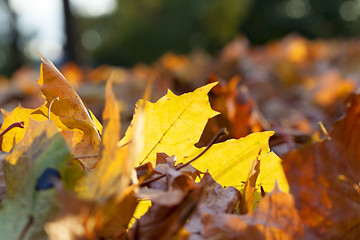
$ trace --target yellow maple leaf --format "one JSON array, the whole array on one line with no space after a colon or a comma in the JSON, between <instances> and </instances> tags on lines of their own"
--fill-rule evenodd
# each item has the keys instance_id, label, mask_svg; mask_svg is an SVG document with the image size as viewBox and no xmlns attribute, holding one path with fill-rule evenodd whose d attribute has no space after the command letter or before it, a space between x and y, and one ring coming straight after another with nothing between
<instances>
[{"instance_id":1,"label":"yellow maple leaf","mask_svg":"<svg viewBox=\"0 0 360 240\"><path fill-rule=\"evenodd\" d=\"M212 83L198 89L193 92L177 96L170 91L163 97L155 103L146 102L144 113L145 115L145 122L144 137L145 147L137 164L149 162L155 165L156 153L161 152L177 156L177 163L185 163L203 151L203 148L199 148L195 147L209 118L214 117L217 113L210 106L207 94L217 83ZM224 186L235 186L242 189L242 182L246 181L249 170L252 163L260 153L259 157L261 162L260 173L258 177L257 184L262 185L267 192L272 190L275 182L277 179L280 188L284 191L288 191L288 185L281 165L281 161L274 153L270 152L268 144L269 139L273 134L272 130L264 132L251 134L246 137L238 139L232 139L222 143L215 144L202 156L191 164L200 171L209 171L215 180ZM132 135L128 130L122 142L126 143ZM142 106L145 102L140 100L136 106ZM131 124L130 130L135 124ZM134 117L138 114L136 110Z\"/></svg>"},{"instance_id":2,"label":"yellow maple leaf","mask_svg":"<svg viewBox=\"0 0 360 240\"><path fill-rule=\"evenodd\" d=\"M284 191L288 191L288 185L281 164L281 159L277 155L270 151L268 144L269 138L273 135L273 131L264 131L266 132L254 133L243 138L237 139L231 139L221 143L215 144L202 156L191 164L200 171L208 171L217 182L224 186L235 186L239 188L242 188L242 183L246 181L251 164L256 158L260 152L259 158L261 163L260 168L260 173L257 180L257 184L262 186L266 192L270 192L273 188L276 180L277 180L280 188ZM183 163L199 154L204 149L202 148L195 151L186 159L179 159L179 162Z\"/></svg>"},{"instance_id":3,"label":"yellow maple leaf","mask_svg":"<svg viewBox=\"0 0 360 240\"><path fill-rule=\"evenodd\" d=\"M38 121L47 120L46 114L44 115L40 106L38 114L33 114L35 109L30 109L24 108L20 105L11 112L6 111L2 109L0 110L4 116L4 122L1 127L0 132L2 132L6 129L12 124L16 122L24 122L25 127L29 125L29 118L31 114L32 116L31 118ZM26 129L24 128L14 128L10 130L10 131L3 135L0 148L2 151L9 152L12 148L14 144L19 142L24 136Z\"/></svg>"},{"instance_id":4,"label":"yellow maple leaf","mask_svg":"<svg viewBox=\"0 0 360 240\"><path fill-rule=\"evenodd\" d=\"M0 148L2 151L9 152L13 147L17 143L23 138L28 126L31 119L38 121L45 121L49 119L48 113L48 109L45 103L36 109L31 109L25 108L20 105L11 112L6 111L2 109L0 110L4 116L4 122L1 127L0 132L1 132L8 128L12 124L16 122L23 122L24 128L14 128L9 131L3 135ZM64 125L59 118L59 117L50 112L50 119L54 121L59 131L61 132L71 151L74 152L75 148L82 138L83 132L77 129L71 129Z\"/></svg>"},{"instance_id":5,"label":"yellow maple leaf","mask_svg":"<svg viewBox=\"0 0 360 240\"><path fill-rule=\"evenodd\" d=\"M144 135L144 148L139 158L138 164L142 164L148 161L155 165L156 153L161 152L165 152L169 155L176 155L179 159L187 155L197 149L194 146L199 140L208 119L218 114L217 112L211 109L207 94L216 83L212 83L198 89L193 92L178 96L174 94L169 90L167 94L155 103L140 100L137 104L136 111L134 117L135 118L141 107L146 103L144 111L145 120ZM133 121L120 143L125 144L132 138L132 129L134 124Z\"/></svg>"}]
</instances>

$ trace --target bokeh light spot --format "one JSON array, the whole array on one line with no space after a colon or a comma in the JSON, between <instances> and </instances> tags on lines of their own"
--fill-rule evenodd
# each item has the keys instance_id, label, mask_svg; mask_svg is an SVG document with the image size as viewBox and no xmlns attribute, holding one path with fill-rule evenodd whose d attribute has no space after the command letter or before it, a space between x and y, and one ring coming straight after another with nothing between
<instances>
[{"instance_id":1,"label":"bokeh light spot","mask_svg":"<svg viewBox=\"0 0 360 240\"><path fill-rule=\"evenodd\" d=\"M340 7L339 12L340 15L343 20L351 22L356 20L359 16L360 13L359 12L360 8L358 4L356 2L352 1L348 1L343 3L342 3Z\"/></svg>"},{"instance_id":2,"label":"bokeh light spot","mask_svg":"<svg viewBox=\"0 0 360 240\"><path fill-rule=\"evenodd\" d=\"M298 19L306 16L310 10L308 2L305 0L291 0L285 4L285 11L288 17L295 19Z\"/></svg>"}]
</instances>

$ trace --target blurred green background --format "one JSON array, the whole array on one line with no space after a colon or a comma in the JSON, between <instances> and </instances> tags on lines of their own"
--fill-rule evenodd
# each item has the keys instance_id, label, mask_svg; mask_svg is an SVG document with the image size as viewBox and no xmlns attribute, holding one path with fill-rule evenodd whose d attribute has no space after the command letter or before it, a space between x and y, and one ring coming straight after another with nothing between
<instances>
[{"instance_id":1,"label":"blurred green background","mask_svg":"<svg viewBox=\"0 0 360 240\"><path fill-rule=\"evenodd\" d=\"M138 62L151 63L165 52L186 53L196 50L203 50L215 54L228 42L241 35L247 37L252 44L262 44L282 37L290 33L297 33L311 39L340 37L345 38L357 36L360 31L360 0L343 1L339 0L201 0L110 0L104 1L80 0L0 0L0 74L9 75L22 65L38 62L37 51L58 64L72 61L80 65L96 66L102 64L130 66Z\"/></svg>"}]
</instances>

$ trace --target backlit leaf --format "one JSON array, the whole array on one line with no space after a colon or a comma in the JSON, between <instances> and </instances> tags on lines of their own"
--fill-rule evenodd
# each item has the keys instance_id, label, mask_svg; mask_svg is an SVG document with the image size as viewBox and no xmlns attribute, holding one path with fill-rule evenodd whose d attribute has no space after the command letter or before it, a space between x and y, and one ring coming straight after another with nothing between
<instances>
[{"instance_id":1,"label":"backlit leaf","mask_svg":"<svg viewBox=\"0 0 360 240\"><path fill-rule=\"evenodd\" d=\"M104 237L117 237L125 231L134 212L137 204L134 194L134 187L130 186L131 174L131 169L134 164L134 158L139 154L133 152L137 150L134 147L140 140L133 138L133 141L125 146L118 147L118 142L120 138L120 122L119 107L112 90L111 81L108 81L106 87L106 102L103 114L103 118L105 125L103 136L101 157L95 170L87 175L77 186L78 197L93 203L93 209L102 219L100 223L101 227L98 234Z\"/></svg>"},{"instance_id":2,"label":"backlit leaf","mask_svg":"<svg viewBox=\"0 0 360 240\"><path fill-rule=\"evenodd\" d=\"M81 157L81 161L87 170L92 168L96 162L98 158L100 143L100 134L102 130L102 126L96 118L84 105L75 91L61 74L49 60L42 58L41 75L39 80L46 102L37 109L30 109L24 108L20 105L10 113L2 109L5 119L0 131L2 131L15 122L24 121L25 129L15 128L4 135L1 145L1 150L6 151L10 151L14 144L18 143L23 137L27 127L30 118L39 121L43 121L49 118L54 121L56 125L61 132L71 151L75 157ZM51 102L51 107L49 112L49 106ZM54 101L58 96L59 100Z\"/></svg>"},{"instance_id":3,"label":"backlit leaf","mask_svg":"<svg viewBox=\"0 0 360 240\"><path fill-rule=\"evenodd\" d=\"M281 165L281 159L276 156L273 152L270 152L268 144L269 137L273 135L273 132L267 131L268 132L255 133L251 134L244 138L227 140L226 142L215 144L202 156L191 164L200 171L204 171L208 170L209 172L217 182L224 186L234 186L242 189L242 182L245 183L252 163L257 157L260 151L260 156L259 156L261 163L259 175L257 179L257 185L261 184L264 188L266 192L270 192L274 183L277 179L280 188L284 191L288 191L288 186L286 178ZM200 153L204 149L197 149L186 159L179 159L180 162L184 162Z\"/></svg>"},{"instance_id":4,"label":"backlit leaf","mask_svg":"<svg viewBox=\"0 0 360 240\"><path fill-rule=\"evenodd\" d=\"M44 108L39 108L38 114L32 114L36 111L34 109L30 109L24 108L20 105L19 106L12 111L13 112L8 112L2 109L1 110L4 116L4 122L1 127L0 132L4 131L8 127L15 122L24 122L25 128L16 128L12 129L4 135L1 144L1 150L8 152L12 149L14 143L18 143L23 137L25 133L26 129L24 129L28 126L31 113L32 115L32 119L40 121L48 119L44 112Z\"/></svg>"},{"instance_id":5,"label":"backlit leaf","mask_svg":"<svg viewBox=\"0 0 360 240\"><path fill-rule=\"evenodd\" d=\"M208 99L207 94L216 83L213 83L200 88L193 92L177 96L169 90L167 94L155 103L146 102L144 114L145 119L144 138L144 149L139 159L138 165L148 162L155 164L156 157L156 153L160 152L164 152L170 156L175 155L180 159L195 150L194 144L196 144L200 138L202 132L209 118L218 114L211 109ZM130 127L121 143L125 144L131 137L131 131L132 127ZM145 103L142 99L137 104L137 109L140 109ZM135 111L134 119L139 111L139 110Z\"/></svg>"},{"instance_id":6,"label":"backlit leaf","mask_svg":"<svg viewBox=\"0 0 360 240\"><path fill-rule=\"evenodd\" d=\"M41 89L48 104L52 102L54 99L59 98L59 100L52 103L51 112L58 116L61 122L70 129L78 129L85 133L77 146L73 154L76 156L91 156L81 160L88 169L93 168L98 158L93 156L99 154L100 143L101 139L97 126L91 115L73 88L64 77L50 61L42 57L41 58L42 63L41 66L41 75L38 81L41 86Z\"/></svg>"},{"instance_id":7,"label":"backlit leaf","mask_svg":"<svg viewBox=\"0 0 360 240\"><path fill-rule=\"evenodd\" d=\"M205 149L195 147L196 144L208 119L217 114L211 108L209 104L207 94L216 83L212 83L198 89L193 92L177 96L170 92L155 103L151 103L147 102L145 108L145 133L144 137L145 147L140 159L139 164L146 162L150 162L154 165L156 158L156 153L160 152L164 152L169 155L174 155L178 158L177 163L184 163L196 156ZM251 164L256 158L260 152L261 165L260 172L257 183L262 185L267 192L271 191L276 179L282 191L288 191L288 187L286 179L281 166L281 161L274 153L270 152L268 144L269 139L274 133L272 131L251 134L245 138L228 140L226 142L215 144L202 156L191 164L197 169L204 172L208 170L215 180L224 186L235 186L239 188L243 187L242 182L246 181ZM122 139L122 143L126 143L130 134L127 131L127 135ZM144 102L140 101L137 106L142 106ZM137 117L137 110L134 116Z\"/></svg>"}]
</instances>

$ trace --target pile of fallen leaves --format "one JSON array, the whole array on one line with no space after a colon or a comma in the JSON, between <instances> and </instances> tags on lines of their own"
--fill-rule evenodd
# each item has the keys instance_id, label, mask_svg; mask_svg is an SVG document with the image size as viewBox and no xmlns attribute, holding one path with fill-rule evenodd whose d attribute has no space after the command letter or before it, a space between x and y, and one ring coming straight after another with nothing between
<instances>
[{"instance_id":1,"label":"pile of fallen leaves","mask_svg":"<svg viewBox=\"0 0 360 240\"><path fill-rule=\"evenodd\" d=\"M121 102L116 99L113 91L118 75L112 75L105 84L105 106L102 117L103 126L84 104L72 86L50 61L42 58L40 84L44 103L38 108L26 108L20 105L10 112L3 110L4 120L0 130L0 147L3 152L1 179L0 237L6 239L227 239L358 239L360 235L360 193L358 169L359 154L360 95L352 94L345 99L346 116L334 123L329 133L323 128L323 137L314 131L314 124L306 114L294 112L289 106L290 101L275 102L287 91L292 93L305 88L314 103L330 116L336 115L330 105L343 98L355 88L355 83L334 78L333 83L339 83L333 90L310 78L314 74L303 70L291 76L291 72L309 68L320 62L319 58L330 59L326 51L313 56L315 50L305 51L307 42L297 38L289 42L290 54L278 56L270 51L279 52L275 45L268 46L265 60L258 57L260 53L247 54L247 64L263 62L264 71L276 71L279 77L283 76L282 88L277 97L265 81L260 89L267 88L269 95L260 98L238 75L225 83L219 76L233 73L234 68L231 56L226 57L227 63L217 62L220 67L207 81L211 83L179 96L170 91L154 103L149 101L149 86L155 81L165 84L164 74L171 77L174 72L181 73L181 66L188 64L186 59L167 56L168 72L164 72L164 66L154 66L146 76L152 76L142 99L136 103L135 113L125 135L121 139ZM284 110L301 118L277 127L271 122L265 109L261 109L262 103L280 116ZM283 155L282 160L269 148L269 138L275 146L302 143L301 148ZM224 50L223 54L235 54L239 65L242 42L237 42L228 47L234 51ZM290 76L299 77L300 72L304 75L294 85ZM224 138L226 131L219 129L226 125L231 134ZM246 70L242 76L252 78L251 70ZM210 98L215 111L211 108L208 94L211 90Z\"/></svg>"}]
</instances>

